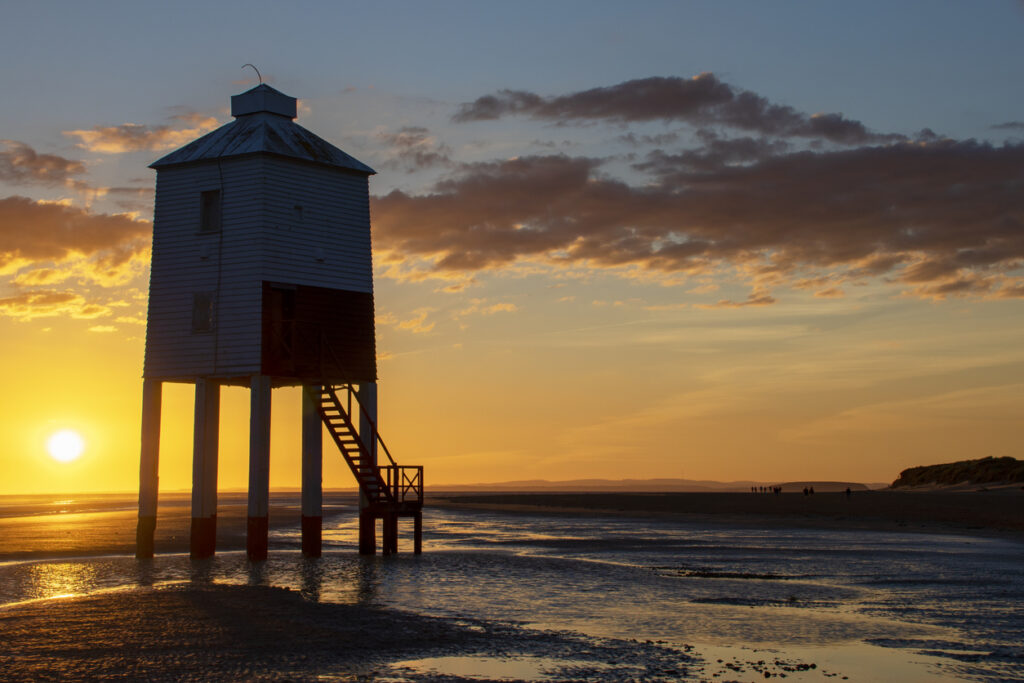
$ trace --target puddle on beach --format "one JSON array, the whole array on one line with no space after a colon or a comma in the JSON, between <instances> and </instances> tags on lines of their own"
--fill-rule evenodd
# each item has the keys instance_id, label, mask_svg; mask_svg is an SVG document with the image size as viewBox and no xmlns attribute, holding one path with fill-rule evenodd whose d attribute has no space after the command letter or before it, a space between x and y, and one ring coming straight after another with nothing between
<instances>
[{"instance_id":1,"label":"puddle on beach","mask_svg":"<svg viewBox=\"0 0 1024 683\"><path fill-rule=\"evenodd\" d=\"M698 665L700 679L734 680L739 676L741 680L780 678L795 681L843 680L883 683L927 683L962 679L964 672L957 672L948 660L938 657L897 651L861 643L840 644L823 647L787 647L783 650L771 648L730 647L697 643L693 651L703 660L703 666Z\"/></svg>"},{"instance_id":2,"label":"puddle on beach","mask_svg":"<svg viewBox=\"0 0 1024 683\"><path fill-rule=\"evenodd\" d=\"M374 680L384 683L397 683L409 680L409 676L444 676L493 681L548 681L572 679L583 680L581 676L593 675L603 669L613 668L612 664L531 656L496 657L478 656L447 656L411 660L392 663L388 671ZM635 674L643 673L636 669Z\"/></svg>"}]
</instances>

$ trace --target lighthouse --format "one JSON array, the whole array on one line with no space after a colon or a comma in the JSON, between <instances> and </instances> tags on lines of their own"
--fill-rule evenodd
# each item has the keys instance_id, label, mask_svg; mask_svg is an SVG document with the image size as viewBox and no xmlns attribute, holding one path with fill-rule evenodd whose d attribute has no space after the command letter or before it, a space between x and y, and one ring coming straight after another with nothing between
<instances>
[{"instance_id":1,"label":"lighthouse","mask_svg":"<svg viewBox=\"0 0 1024 683\"><path fill-rule=\"evenodd\" d=\"M301 386L302 552L313 557L321 553L323 434L327 434L353 474L360 493L360 553L375 553L377 520L382 520L382 552L397 552L398 518L414 518L414 551L421 549L423 484L422 467L398 465L377 429L377 390L369 187L372 169L296 123L297 100L263 83L230 99L233 121L157 160L152 254L143 384L137 557L153 556L157 506L161 391L164 382L190 383L195 387L190 554L198 559L215 553L220 389L224 385L249 387L251 399L249 453L247 552L252 561L267 557L268 531L271 391L282 386Z\"/></svg>"}]
</instances>

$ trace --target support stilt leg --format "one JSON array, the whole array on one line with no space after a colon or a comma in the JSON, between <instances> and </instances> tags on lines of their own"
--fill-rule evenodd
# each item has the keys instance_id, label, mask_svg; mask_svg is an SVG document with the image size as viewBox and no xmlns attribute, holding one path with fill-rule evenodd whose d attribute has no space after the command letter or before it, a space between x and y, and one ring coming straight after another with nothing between
<instances>
[{"instance_id":1,"label":"support stilt leg","mask_svg":"<svg viewBox=\"0 0 1024 683\"><path fill-rule=\"evenodd\" d=\"M415 513L414 522L414 554L422 554L422 511Z\"/></svg>"},{"instance_id":2,"label":"support stilt leg","mask_svg":"<svg viewBox=\"0 0 1024 683\"><path fill-rule=\"evenodd\" d=\"M398 519L397 515L392 512L387 512L383 518L382 523L382 538L383 554L388 555L397 553L397 525Z\"/></svg>"},{"instance_id":3,"label":"support stilt leg","mask_svg":"<svg viewBox=\"0 0 1024 683\"><path fill-rule=\"evenodd\" d=\"M209 558L215 553L216 538L217 476L220 387L215 381L200 378L196 383L193 462L192 518L190 537L190 554L193 559Z\"/></svg>"},{"instance_id":4,"label":"support stilt leg","mask_svg":"<svg viewBox=\"0 0 1024 683\"><path fill-rule=\"evenodd\" d=\"M136 545L136 558L153 558L158 495L158 471L162 386L160 380L146 379L143 386L141 439L139 505Z\"/></svg>"},{"instance_id":5,"label":"support stilt leg","mask_svg":"<svg viewBox=\"0 0 1024 683\"><path fill-rule=\"evenodd\" d=\"M250 423L248 508L247 531L247 556L250 561L266 560L268 553L269 471L271 395L271 386L270 377L262 375L254 375L251 379L250 388L251 400Z\"/></svg>"},{"instance_id":6,"label":"support stilt leg","mask_svg":"<svg viewBox=\"0 0 1024 683\"><path fill-rule=\"evenodd\" d=\"M359 524L359 553L363 555L374 555L376 552L376 519L370 511L364 509L360 511Z\"/></svg>"},{"instance_id":7,"label":"support stilt leg","mask_svg":"<svg viewBox=\"0 0 1024 683\"><path fill-rule=\"evenodd\" d=\"M322 429L321 418L316 408L316 403L319 399L320 386L305 385L302 392L302 553L308 557L320 557L322 553Z\"/></svg>"},{"instance_id":8,"label":"support stilt leg","mask_svg":"<svg viewBox=\"0 0 1024 683\"><path fill-rule=\"evenodd\" d=\"M377 443L374 432L374 424L377 419L377 383L360 383L358 390L359 400L363 410L359 412L359 435L370 457L367 465L377 466ZM365 555L372 555L376 553L376 518L368 510L371 503L365 493L360 492L360 520L359 553ZM382 550L386 555L387 551L386 539L387 532L386 523L382 530Z\"/></svg>"}]
</instances>

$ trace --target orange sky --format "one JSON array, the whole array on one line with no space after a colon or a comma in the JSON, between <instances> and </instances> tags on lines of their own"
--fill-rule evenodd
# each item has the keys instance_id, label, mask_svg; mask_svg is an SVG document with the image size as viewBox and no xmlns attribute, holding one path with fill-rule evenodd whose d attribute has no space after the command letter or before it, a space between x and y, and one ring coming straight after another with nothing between
<instances>
[{"instance_id":1,"label":"orange sky","mask_svg":"<svg viewBox=\"0 0 1024 683\"><path fill-rule=\"evenodd\" d=\"M514 12L498 6L403 7L402 13L360 8L313 23L267 7L256 22L216 6L202 28L191 25L194 11L172 10L155 25L152 18L70 7L58 17L30 5L13 11L0 32L0 121L0 434L0 494L136 490L153 176L149 162L228 121L227 99L255 83L235 62L257 61L271 85L300 99L298 122L379 171L371 178L381 433L401 464L424 464L427 485L534 479L645 478L890 481L909 466L993 455L1020 457L1024 390L1024 59L1020 6L929 8L928 36L892 31L918 22L914 7L748 7L743 22L723 7L660 3L627 17L609 7L566 3ZM169 384L164 390L161 490L191 486L192 387ZM285 389L274 391L271 485L298 486L299 395ZM220 487L245 488L248 398L244 389L223 390ZM62 465L46 455L46 438L65 427L79 431L87 443L82 458ZM203 47L173 59L149 49L188 30ZM352 477L328 448L325 486L352 486ZM343 22L368 27L340 44L329 28ZM206 29L229 20L246 24L235 33ZM558 53L522 51L523 36ZM49 25L46 36L28 36L16 26ZM810 36L808 20L832 33Z\"/></svg>"}]
</instances>

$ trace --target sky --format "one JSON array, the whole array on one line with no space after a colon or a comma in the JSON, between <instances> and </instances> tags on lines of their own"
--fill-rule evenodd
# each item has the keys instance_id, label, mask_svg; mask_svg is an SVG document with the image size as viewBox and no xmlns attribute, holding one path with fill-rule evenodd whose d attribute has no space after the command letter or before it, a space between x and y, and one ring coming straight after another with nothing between
<instances>
[{"instance_id":1,"label":"sky","mask_svg":"<svg viewBox=\"0 0 1024 683\"><path fill-rule=\"evenodd\" d=\"M252 62L270 85L300 99L298 123L377 170L371 181L381 434L401 464L423 464L427 486L535 479L658 478L891 482L907 466L1020 453L1024 394L1024 3L1016 2L566 2L5 3L0 30L0 463L0 494L136 490L153 191L153 160L230 120L229 98L257 84ZM190 488L193 386L175 383L165 386L160 464L161 491ZM244 388L223 389L219 486L243 490L247 481L248 395ZM273 395L271 482L274 487L299 486L299 393L279 388ZM47 455L46 440L59 429L75 429L86 442L82 456L65 464ZM325 487L354 485L339 456L325 449Z\"/></svg>"}]
</instances>

